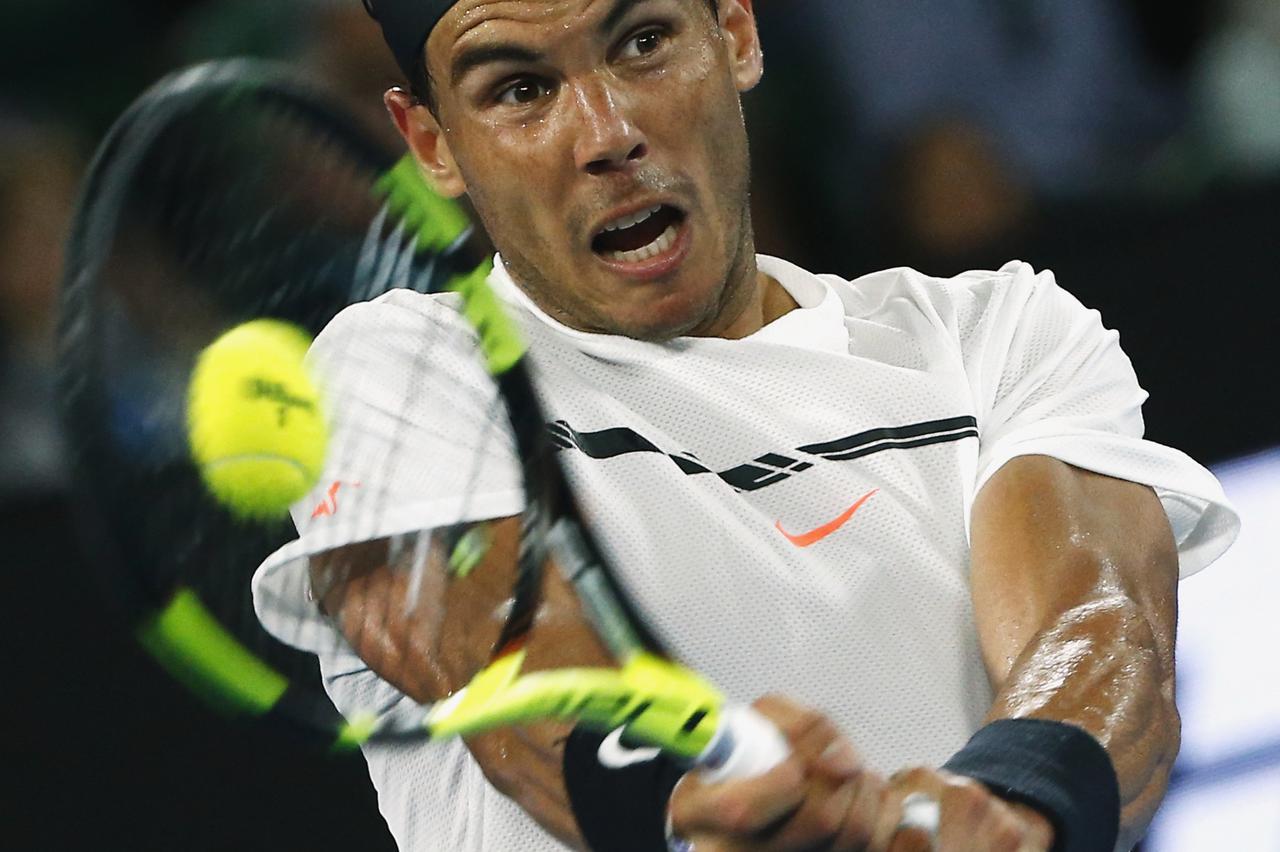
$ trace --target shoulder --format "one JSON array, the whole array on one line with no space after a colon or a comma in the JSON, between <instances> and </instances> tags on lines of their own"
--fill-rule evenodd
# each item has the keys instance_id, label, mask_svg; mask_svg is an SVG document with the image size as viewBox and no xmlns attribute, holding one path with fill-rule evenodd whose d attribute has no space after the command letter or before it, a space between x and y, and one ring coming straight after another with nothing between
<instances>
[{"instance_id":1,"label":"shoulder","mask_svg":"<svg viewBox=\"0 0 1280 852\"><path fill-rule=\"evenodd\" d=\"M315 340L309 357L314 363L341 354L344 359L360 353L371 355L415 351L427 342L455 335L474 335L461 313L460 298L454 293L428 295L408 290L392 290L371 301L354 304L345 308L328 323Z\"/></svg>"},{"instance_id":2,"label":"shoulder","mask_svg":"<svg viewBox=\"0 0 1280 852\"><path fill-rule=\"evenodd\" d=\"M425 294L409 290L391 290L373 300L354 304L343 309L326 326L317 339L390 332L402 329L434 325L449 326L465 326L466 322L460 312L460 299L455 293Z\"/></svg>"},{"instance_id":3,"label":"shoulder","mask_svg":"<svg viewBox=\"0 0 1280 852\"><path fill-rule=\"evenodd\" d=\"M911 306L924 311L946 311L967 306L984 306L1002 299L1011 294L1028 294L1044 283L1052 284L1053 277L1051 272L1037 272L1030 264L1020 261L1011 261L997 270L971 270L949 277L932 276L911 268L903 267L878 271L849 280L829 275L819 276L840 293L842 300L851 316L866 318L897 306Z\"/></svg>"},{"instance_id":4,"label":"shoulder","mask_svg":"<svg viewBox=\"0 0 1280 852\"><path fill-rule=\"evenodd\" d=\"M995 323L1016 323L1029 312L1038 311L1037 305L1057 304L1065 294L1059 289L1052 271L1038 271L1024 261L1011 261L997 270L973 270L949 277L937 277L906 267L874 272L851 280L825 275L820 277L839 294L848 319L920 330L921 325L933 328L949 337L964 339L980 328Z\"/></svg>"},{"instance_id":5,"label":"shoulder","mask_svg":"<svg viewBox=\"0 0 1280 852\"><path fill-rule=\"evenodd\" d=\"M475 331L462 314L460 298L455 294L427 295L407 290L390 291L374 300L348 306L328 323L312 344L307 356L307 367L323 382L330 397L349 396L364 399L389 395L388 400L422 392L426 376L430 381L474 388L485 385L485 369L477 354Z\"/></svg>"}]
</instances>

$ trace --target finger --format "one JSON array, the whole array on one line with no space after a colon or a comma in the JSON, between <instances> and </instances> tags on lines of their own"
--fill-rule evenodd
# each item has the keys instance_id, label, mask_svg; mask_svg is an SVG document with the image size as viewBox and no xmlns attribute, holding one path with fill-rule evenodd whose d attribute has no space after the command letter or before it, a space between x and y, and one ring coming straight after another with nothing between
<instances>
[{"instance_id":1,"label":"finger","mask_svg":"<svg viewBox=\"0 0 1280 852\"><path fill-rule=\"evenodd\" d=\"M753 707L777 726L778 730L784 735L794 748L801 747L823 737L826 731L829 735L833 728L821 713L813 709L797 703L781 695L772 694L763 696L753 703Z\"/></svg>"},{"instance_id":2,"label":"finger","mask_svg":"<svg viewBox=\"0 0 1280 852\"><path fill-rule=\"evenodd\" d=\"M1021 852L1025 846L1025 829L1015 820L1009 820L1005 817L993 812L976 827L964 834L957 831L950 831L938 841L940 848L960 852Z\"/></svg>"},{"instance_id":3,"label":"finger","mask_svg":"<svg viewBox=\"0 0 1280 852\"><path fill-rule=\"evenodd\" d=\"M869 849L873 852L915 852L919 850L930 850L936 845L934 831L903 824L904 813L903 804L908 795L916 794L938 803L941 825L945 826L950 815L940 811L945 805L943 795L944 784L936 772L923 768L917 768L895 774L889 781L881 802L871 843Z\"/></svg>"},{"instance_id":4,"label":"finger","mask_svg":"<svg viewBox=\"0 0 1280 852\"><path fill-rule=\"evenodd\" d=\"M856 780L867 771L863 758L846 737L838 735L827 743L810 764L810 768L816 773L833 782L851 781Z\"/></svg>"},{"instance_id":5,"label":"finger","mask_svg":"<svg viewBox=\"0 0 1280 852\"><path fill-rule=\"evenodd\" d=\"M933 795L915 791L904 796L898 805L899 816L889 846L895 852L915 852L919 851L952 848L939 839L939 831L942 820L942 803Z\"/></svg>"},{"instance_id":6,"label":"finger","mask_svg":"<svg viewBox=\"0 0 1280 852\"><path fill-rule=\"evenodd\" d=\"M673 829L681 836L690 837L699 834L722 835L746 838L756 834L800 808L806 791L803 766L794 756L765 774L749 779L737 779L717 784L705 784L697 771L690 772L674 791L670 805Z\"/></svg>"},{"instance_id":7,"label":"finger","mask_svg":"<svg viewBox=\"0 0 1280 852\"><path fill-rule=\"evenodd\" d=\"M997 796L990 795L986 803L985 814L980 826L969 835L969 844L961 849L982 852L988 850L1012 850L1016 852L1047 852L1051 844L1051 840L1038 825L1029 820L1025 814Z\"/></svg>"},{"instance_id":8,"label":"finger","mask_svg":"<svg viewBox=\"0 0 1280 852\"><path fill-rule=\"evenodd\" d=\"M754 707L773 722L788 741L793 751L809 768L837 783L854 778L864 767L863 760L851 743L824 714L776 695L767 695L755 702Z\"/></svg>"},{"instance_id":9,"label":"finger","mask_svg":"<svg viewBox=\"0 0 1280 852\"><path fill-rule=\"evenodd\" d=\"M953 852L1047 852L1052 842L1052 831L1046 829L1047 823L1043 818L1033 819L1034 813L1004 800L976 781L951 777L944 788L941 801L942 824L936 847Z\"/></svg>"},{"instance_id":10,"label":"finger","mask_svg":"<svg viewBox=\"0 0 1280 852\"><path fill-rule=\"evenodd\" d=\"M764 848L772 850L820 849L838 851L862 852L871 840L884 788L884 780L874 772L864 771L852 780L837 785L818 777L809 780L809 792L800 810L790 817L771 834Z\"/></svg>"},{"instance_id":11,"label":"finger","mask_svg":"<svg viewBox=\"0 0 1280 852\"><path fill-rule=\"evenodd\" d=\"M998 845L992 845L992 839L1003 832L999 815L992 807L994 799L986 789L974 782L961 784L952 783L943 788L940 799L940 828L937 841L938 848L963 852L991 852L996 849L1005 852L1015 852L1020 842L1020 838L1003 838Z\"/></svg>"},{"instance_id":12,"label":"finger","mask_svg":"<svg viewBox=\"0 0 1280 852\"><path fill-rule=\"evenodd\" d=\"M1027 828L1027 841L1023 845L1027 848L1019 852L1045 852L1053 847L1055 839L1055 834L1052 822L1039 811L1028 805L1010 802L1006 802L1007 806L1018 816L1022 819Z\"/></svg>"},{"instance_id":13,"label":"finger","mask_svg":"<svg viewBox=\"0 0 1280 852\"><path fill-rule=\"evenodd\" d=\"M943 849L947 847L935 846L931 835L918 829L902 828L895 831L888 848L888 852L932 852L936 849Z\"/></svg>"},{"instance_id":14,"label":"finger","mask_svg":"<svg viewBox=\"0 0 1280 852\"><path fill-rule=\"evenodd\" d=\"M677 841L671 848L675 852L764 852L759 845L749 840L735 839L727 839L723 836L711 835L694 835Z\"/></svg>"},{"instance_id":15,"label":"finger","mask_svg":"<svg viewBox=\"0 0 1280 852\"><path fill-rule=\"evenodd\" d=\"M879 775L869 770L864 770L857 779L857 794L845 817L845 821L831 845L832 850L866 850L871 842L885 794L886 786L885 780Z\"/></svg>"},{"instance_id":16,"label":"finger","mask_svg":"<svg viewBox=\"0 0 1280 852\"><path fill-rule=\"evenodd\" d=\"M762 847L769 852L785 852L814 848L828 849L832 847L832 842L840 833L847 815L856 800L858 791L856 784L848 782L840 785L832 785L823 780L809 781L807 794L799 809L775 826L768 829L762 838Z\"/></svg>"}]
</instances>

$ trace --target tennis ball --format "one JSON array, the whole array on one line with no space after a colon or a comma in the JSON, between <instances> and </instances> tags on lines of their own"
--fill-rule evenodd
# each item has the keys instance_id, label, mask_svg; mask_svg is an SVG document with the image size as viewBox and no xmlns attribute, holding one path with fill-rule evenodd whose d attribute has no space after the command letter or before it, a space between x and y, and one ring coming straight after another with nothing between
<instances>
[{"instance_id":1,"label":"tennis ball","mask_svg":"<svg viewBox=\"0 0 1280 852\"><path fill-rule=\"evenodd\" d=\"M247 520L262 521L285 517L291 505L306 495L319 478L326 453L327 431L317 389L302 363L312 340L304 331L285 322L263 319L247 322L225 333L199 355L188 392L188 426L191 451L209 491L233 514Z\"/></svg>"}]
</instances>

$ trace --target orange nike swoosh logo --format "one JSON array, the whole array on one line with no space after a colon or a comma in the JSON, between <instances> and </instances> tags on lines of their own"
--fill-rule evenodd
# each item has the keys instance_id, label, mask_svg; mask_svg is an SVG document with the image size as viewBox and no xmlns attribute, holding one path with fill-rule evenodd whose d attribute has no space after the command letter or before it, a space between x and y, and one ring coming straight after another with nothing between
<instances>
[{"instance_id":1,"label":"orange nike swoosh logo","mask_svg":"<svg viewBox=\"0 0 1280 852\"><path fill-rule=\"evenodd\" d=\"M806 548L826 538L839 530L854 516L871 497L878 493L878 488L866 494L839 516L831 521L810 531L800 534L791 534L784 529L779 520L775 525L778 531L794 545L801 548Z\"/></svg>"},{"instance_id":2,"label":"orange nike swoosh logo","mask_svg":"<svg viewBox=\"0 0 1280 852\"><path fill-rule=\"evenodd\" d=\"M311 519L335 515L338 510L338 493L345 486L361 488L362 484L358 482L349 483L338 481L332 484L328 490L325 498L313 511Z\"/></svg>"}]
</instances>

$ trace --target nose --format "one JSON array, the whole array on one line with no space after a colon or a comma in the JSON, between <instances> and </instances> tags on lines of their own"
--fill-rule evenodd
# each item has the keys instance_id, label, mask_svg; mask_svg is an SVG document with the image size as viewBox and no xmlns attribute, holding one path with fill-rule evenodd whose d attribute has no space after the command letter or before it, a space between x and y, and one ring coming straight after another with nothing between
<instances>
[{"instance_id":1,"label":"nose","mask_svg":"<svg viewBox=\"0 0 1280 852\"><path fill-rule=\"evenodd\" d=\"M578 168L592 175L601 175L625 171L644 159L648 152L647 139L628 114L625 105L615 91L605 81L589 80L574 87L574 98L580 129L575 147L575 160Z\"/></svg>"}]
</instances>

